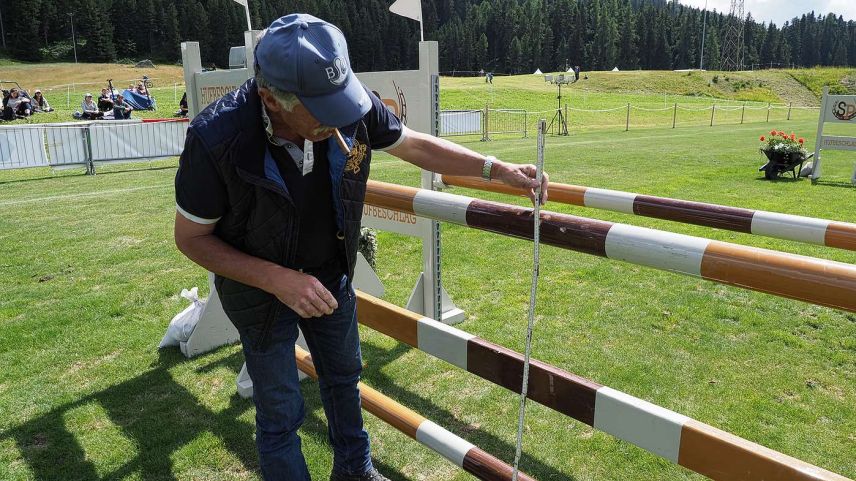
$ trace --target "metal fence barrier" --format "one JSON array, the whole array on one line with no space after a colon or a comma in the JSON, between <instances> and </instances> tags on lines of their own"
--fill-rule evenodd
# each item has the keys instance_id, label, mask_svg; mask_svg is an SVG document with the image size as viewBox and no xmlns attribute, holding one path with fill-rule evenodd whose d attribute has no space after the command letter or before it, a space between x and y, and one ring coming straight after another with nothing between
<instances>
[{"instance_id":1,"label":"metal fence barrier","mask_svg":"<svg viewBox=\"0 0 856 481\"><path fill-rule=\"evenodd\" d=\"M493 109L488 106L479 110L441 110L441 137L468 135L480 135L483 141L491 140L491 135L501 135L517 134L526 137L529 130L535 130L535 120L545 116L552 119L551 125L557 126L564 121L569 125L581 128L591 127L618 128L627 131L633 126L642 127L660 127L734 125L747 123L776 122L796 120L815 120L818 107L752 102L724 102L705 105L696 103L684 104L674 103L661 106L625 104L610 108L594 109L576 108L566 103L562 109L534 112L518 109ZM562 127L551 131L560 135L567 135L567 130Z\"/></svg>"},{"instance_id":2,"label":"metal fence barrier","mask_svg":"<svg viewBox=\"0 0 856 481\"><path fill-rule=\"evenodd\" d=\"M473 135L482 134L483 130L483 116L484 112L481 110L442 110L440 116L440 137L447 137L465 135Z\"/></svg>"},{"instance_id":3,"label":"metal fence barrier","mask_svg":"<svg viewBox=\"0 0 856 481\"><path fill-rule=\"evenodd\" d=\"M42 167L48 165L48 158L44 148L45 129L40 126L36 127L28 126L0 127L0 169L13 169L31 167Z\"/></svg>"},{"instance_id":4,"label":"metal fence barrier","mask_svg":"<svg viewBox=\"0 0 856 481\"><path fill-rule=\"evenodd\" d=\"M176 156L183 150L187 127L189 123L187 119L75 122L31 125L0 126L0 170L34 167L61 167L85 165L88 173L95 173L95 163L126 162Z\"/></svg>"},{"instance_id":5,"label":"metal fence barrier","mask_svg":"<svg viewBox=\"0 0 856 481\"><path fill-rule=\"evenodd\" d=\"M487 108L486 110L489 121L485 130L488 137L484 140L489 140L490 134L519 134L526 138L527 132L528 111L521 109L491 109Z\"/></svg>"}]
</instances>

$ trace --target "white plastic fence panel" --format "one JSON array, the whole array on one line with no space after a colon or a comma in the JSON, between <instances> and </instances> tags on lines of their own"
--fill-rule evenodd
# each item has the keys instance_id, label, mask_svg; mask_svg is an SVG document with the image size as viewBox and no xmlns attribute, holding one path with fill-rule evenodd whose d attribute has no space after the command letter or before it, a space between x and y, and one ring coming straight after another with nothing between
<instances>
[{"instance_id":1,"label":"white plastic fence panel","mask_svg":"<svg viewBox=\"0 0 856 481\"><path fill-rule=\"evenodd\" d=\"M84 132L87 124L83 123L67 123L65 124L46 124L45 131L47 148L51 166L59 166L66 165L83 164L87 162L87 153Z\"/></svg>"},{"instance_id":2,"label":"white plastic fence panel","mask_svg":"<svg viewBox=\"0 0 856 481\"><path fill-rule=\"evenodd\" d=\"M0 128L0 170L33 167L48 166L48 160L44 142L44 129L39 127L20 127L10 126Z\"/></svg>"},{"instance_id":3,"label":"white plastic fence panel","mask_svg":"<svg viewBox=\"0 0 856 481\"><path fill-rule=\"evenodd\" d=\"M451 111L441 111L440 118L440 136L467 135L482 134L482 121L483 111L479 110L470 110L466 111L460 110L453 110Z\"/></svg>"},{"instance_id":4,"label":"white plastic fence panel","mask_svg":"<svg viewBox=\"0 0 856 481\"><path fill-rule=\"evenodd\" d=\"M127 122L117 121L92 124L91 133L92 150L93 160L97 162L120 161L176 156L180 154L183 149L187 127L189 123L185 120L177 121L147 122Z\"/></svg>"}]
</instances>

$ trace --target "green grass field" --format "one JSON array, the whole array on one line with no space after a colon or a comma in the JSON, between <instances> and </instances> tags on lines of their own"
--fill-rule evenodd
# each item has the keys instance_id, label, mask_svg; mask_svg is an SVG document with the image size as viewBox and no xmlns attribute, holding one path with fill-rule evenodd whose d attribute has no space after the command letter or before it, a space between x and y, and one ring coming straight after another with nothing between
<instances>
[{"instance_id":1,"label":"green grass field","mask_svg":"<svg viewBox=\"0 0 856 481\"><path fill-rule=\"evenodd\" d=\"M570 107L570 125L579 128L622 127L626 124L626 104L632 104L631 127L671 127L674 104L679 106L676 124L681 126L706 125L710 123L711 110L700 110L716 104L719 109L714 116L714 124L766 121L768 104L774 105L769 118L774 121L787 119L788 105L796 106L790 118L806 120L816 118L815 111L800 108L818 106L822 85L831 85L834 93L856 93L856 69L834 68L817 68L796 70L769 70L738 72L681 72L663 71L587 72L588 78L563 89L562 104ZM125 65L99 64L27 64L5 60L2 79L16 81L30 91L40 87L56 111L11 123L37 123L70 121L86 92L96 93L106 86L106 78L115 78L114 86L120 90L127 86L128 80L147 75L155 80L151 94L158 100L158 110L134 112L135 117L146 118L170 117L176 110L184 89L181 67L175 66L159 66L155 69L138 69ZM545 83L542 75L520 75L509 77L495 77L493 84L485 84L484 78L462 78L444 77L441 82L442 109L523 109L534 113L551 114L557 107L556 86ZM534 131L534 120L527 125Z\"/></svg>"},{"instance_id":2,"label":"green grass field","mask_svg":"<svg viewBox=\"0 0 856 481\"><path fill-rule=\"evenodd\" d=\"M257 464L252 403L236 396L234 381L243 359L238 346L229 346L188 361L176 350L156 351L170 318L186 306L179 290L195 286L207 292L205 272L183 257L172 244L174 159L101 169L95 177L76 170L28 170L0 172L0 395L0 480L255 480ZM851 478L856 474L856 315L600 258L544 247L533 349L536 358ZM855 222L856 190L848 183L856 158L845 153L825 153L824 178L816 186L805 180L763 181L759 171L758 137L773 127L812 135L817 118L782 122L653 128L577 128L567 137L548 137L546 166L555 181ZM518 397L363 327L364 382L510 463L513 456ZM444 224L444 285L468 317L459 328L522 352L531 268L531 243ZM522 468L538 480L649 480L703 479L689 471L531 402L528 407ZM367 414L376 464L393 480L464 480L473 478ZM552 210L853 263L856 253L576 207L549 204ZM421 246L413 239L380 232L379 273L387 288L386 299L403 306L419 271ZM304 384L308 418L300 433L313 479L327 479L332 459L316 384ZM466 146L516 163L534 160L535 139L506 136L486 144L463 137ZM374 157L373 179L417 186L418 170L387 155ZM455 188L460 193L524 205L522 199ZM528 95L515 90L501 99L509 104ZM607 102L609 92L590 92L591 102ZM617 92L657 102L658 94ZM445 89L452 96L467 89L463 82Z\"/></svg>"}]
</instances>

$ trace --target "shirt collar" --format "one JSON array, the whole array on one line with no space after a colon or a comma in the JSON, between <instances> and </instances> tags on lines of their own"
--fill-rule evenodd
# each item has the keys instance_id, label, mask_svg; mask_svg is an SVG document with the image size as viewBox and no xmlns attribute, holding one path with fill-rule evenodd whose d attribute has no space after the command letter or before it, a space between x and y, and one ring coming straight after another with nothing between
<instances>
[{"instance_id":1,"label":"shirt collar","mask_svg":"<svg viewBox=\"0 0 856 481\"><path fill-rule=\"evenodd\" d=\"M285 141L274 135L271 121L269 115L268 115L263 101L260 99L261 105L261 114L263 122L265 127L265 131L268 141L273 145L281 147L285 145Z\"/></svg>"}]
</instances>

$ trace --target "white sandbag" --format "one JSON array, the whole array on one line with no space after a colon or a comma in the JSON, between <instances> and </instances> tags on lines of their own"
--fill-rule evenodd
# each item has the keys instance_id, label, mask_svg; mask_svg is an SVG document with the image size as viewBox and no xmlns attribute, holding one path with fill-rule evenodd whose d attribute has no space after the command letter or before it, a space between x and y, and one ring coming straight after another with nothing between
<instances>
[{"instance_id":1,"label":"white sandbag","mask_svg":"<svg viewBox=\"0 0 856 481\"><path fill-rule=\"evenodd\" d=\"M166 333L160 343L158 349L171 346L177 346L182 342L186 342L190 337L204 309L205 301L198 298L198 288L194 286L191 290L183 289L180 296L192 302L189 306L178 314L171 320Z\"/></svg>"}]
</instances>

